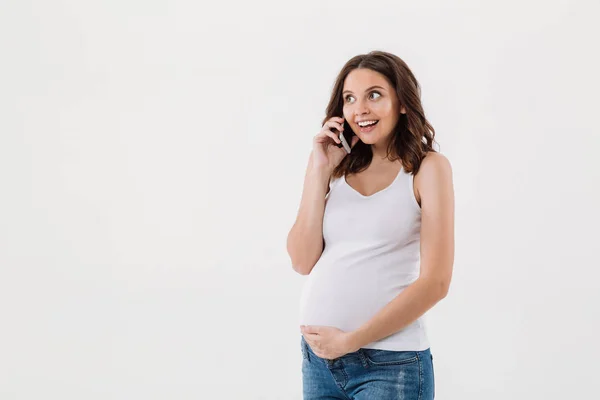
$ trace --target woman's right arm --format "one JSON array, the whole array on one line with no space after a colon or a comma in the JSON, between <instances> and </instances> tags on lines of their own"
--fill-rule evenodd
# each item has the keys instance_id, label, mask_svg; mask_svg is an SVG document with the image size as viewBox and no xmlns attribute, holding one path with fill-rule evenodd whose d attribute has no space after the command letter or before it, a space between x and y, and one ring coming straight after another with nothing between
<instances>
[{"instance_id":1,"label":"woman's right arm","mask_svg":"<svg viewBox=\"0 0 600 400\"><path fill-rule=\"evenodd\" d=\"M324 248L322 230L325 205L325 198L328 192L331 173L327 168L313 166L313 153L311 152L305 176L301 202L296 220L287 237L287 250L292 262L293 269L301 275L308 275L320 257Z\"/></svg>"}]
</instances>

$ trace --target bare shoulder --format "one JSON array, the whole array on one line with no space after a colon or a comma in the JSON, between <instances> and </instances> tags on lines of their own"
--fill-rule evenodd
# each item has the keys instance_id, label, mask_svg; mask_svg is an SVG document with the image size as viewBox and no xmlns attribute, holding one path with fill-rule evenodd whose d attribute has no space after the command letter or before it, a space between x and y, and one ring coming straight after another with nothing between
<instances>
[{"instance_id":1,"label":"bare shoulder","mask_svg":"<svg viewBox=\"0 0 600 400\"><path fill-rule=\"evenodd\" d=\"M446 156L437 152L429 152L422 161L418 172L415 176L414 181L417 199L420 205L422 202L422 196L431 195L437 191L442 190L446 190L452 187L452 167L450 162Z\"/></svg>"},{"instance_id":2,"label":"bare shoulder","mask_svg":"<svg viewBox=\"0 0 600 400\"><path fill-rule=\"evenodd\" d=\"M428 175L432 173L452 173L452 168L450 162L446 156L440 153L436 152L428 152L421 164L418 175L420 173L423 175Z\"/></svg>"}]
</instances>

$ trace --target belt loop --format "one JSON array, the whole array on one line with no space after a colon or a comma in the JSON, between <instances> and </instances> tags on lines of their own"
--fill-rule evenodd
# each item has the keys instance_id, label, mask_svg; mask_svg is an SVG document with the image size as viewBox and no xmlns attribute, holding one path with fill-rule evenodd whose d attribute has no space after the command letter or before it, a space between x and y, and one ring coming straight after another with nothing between
<instances>
[{"instance_id":1,"label":"belt loop","mask_svg":"<svg viewBox=\"0 0 600 400\"><path fill-rule=\"evenodd\" d=\"M363 348L359 348L358 352L359 356L360 359L363 366L363 367L368 368L369 368L369 364L366 358Z\"/></svg>"}]
</instances>

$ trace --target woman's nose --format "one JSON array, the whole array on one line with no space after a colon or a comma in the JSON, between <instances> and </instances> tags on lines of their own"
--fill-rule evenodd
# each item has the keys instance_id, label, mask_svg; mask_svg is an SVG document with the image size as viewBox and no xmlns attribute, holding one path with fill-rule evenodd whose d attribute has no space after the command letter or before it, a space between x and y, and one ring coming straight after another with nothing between
<instances>
[{"instance_id":1,"label":"woman's nose","mask_svg":"<svg viewBox=\"0 0 600 400\"><path fill-rule=\"evenodd\" d=\"M369 112L369 111L365 103L364 103L359 100L356 101L354 109L354 114L357 116L370 113Z\"/></svg>"}]
</instances>

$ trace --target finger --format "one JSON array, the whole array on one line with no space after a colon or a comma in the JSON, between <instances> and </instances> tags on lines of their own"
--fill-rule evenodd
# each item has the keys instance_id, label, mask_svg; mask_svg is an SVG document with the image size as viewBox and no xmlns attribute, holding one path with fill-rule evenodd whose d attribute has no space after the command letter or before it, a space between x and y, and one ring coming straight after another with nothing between
<instances>
[{"instance_id":1,"label":"finger","mask_svg":"<svg viewBox=\"0 0 600 400\"><path fill-rule=\"evenodd\" d=\"M312 351L319 357L325 359L330 359L326 354L318 352Z\"/></svg>"},{"instance_id":2,"label":"finger","mask_svg":"<svg viewBox=\"0 0 600 400\"><path fill-rule=\"evenodd\" d=\"M338 135L335 133L327 129L326 129L321 132L314 137L316 138L314 138L316 142L324 142L323 138L328 137L329 137L333 139L337 144L341 143L341 140L340 140Z\"/></svg>"},{"instance_id":3,"label":"finger","mask_svg":"<svg viewBox=\"0 0 600 400\"><path fill-rule=\"evenodd\" d=\"M343 124L333 121L330 120L325 123L322 128L328 127L328 129L330 128L334 128L340 131L343 131L344 129Z\"/></svg>"},{"instance_id":4,"label":"finger","mask_svg":"<svg viewBox=\"0 0 600 400\"><path fill-rule=\"evenodd\" d=\"M313 353L316 349L318 352L318 349L315 343L308 335L304 335L304 338L305 340L313 351Z\"/></svg>"},{"instance_id":5,"label":"finger","mask_svg":"<svg viewBox=\"0 0 600 400\"><path fill-rule=\"evenodd\" d=\"M313 326L305 326L304 328L304 332L310 334L319 334L320 330L319 327Z\"/></svg>"},{"instance_id":6,"label":"finger","mask_svg":"<svg viewBox=\"0 0 600 400\"><path fill-rule=\"evenodd\" d=\"M326 135L332 138L337 144L341 143L341 140L340 140L338 135L337 134L330 131L325 133L327 134Z\"/></svg>"},{"instance_id":7,"label":"finger","mask_svg":"<svg viewBox=\"0 0 600 400\"><path fill-rule=\"evenodd\" d=\"M332 357L331 357L330 353L324 350L317 348L315 348L311 347L312 351L319 357L324 359L328 359L330 360L334 358Z\"/></svg>"},{"instance_id":8,"label":"finger","mask_svg":"<svg viewBox=\"0 0 600 400\"><path fill-rule=\"evenodd\" d=\"M305 333L304 335L307 341L310 340L313 344L318 343L321 338L320 339L320 335L311 333Z\"/></svg>"},{"instance_id":9,"label":"finger","mask_svg":"<svg viewBox=\"0 0 600 400\"><path fill-rule=\"evenodd\" d=\"M317 334L308 333L304 333L303 335L306 341L310 343L313 348L317 348L317 350L320 346L320 341L321 339L319 335Z\"/></svg>"},{"instance_id":10,"label":"finger","mask_svg":"<svg viewBox=\"0 0 600 400\"><path fill-rule=\"evenodd\" d=\"M323 131L314 136L313 140L317 143L323 143L327 142L326 137L330 137L332 139L337 143L341 143L338 136L334 133L330 131L326 130Z\"/></svg>"}]
</instances>

